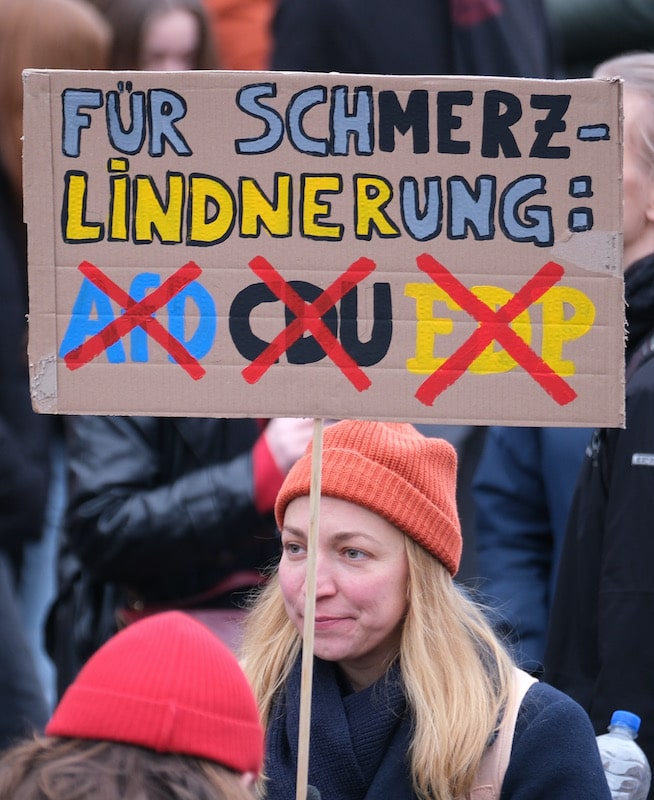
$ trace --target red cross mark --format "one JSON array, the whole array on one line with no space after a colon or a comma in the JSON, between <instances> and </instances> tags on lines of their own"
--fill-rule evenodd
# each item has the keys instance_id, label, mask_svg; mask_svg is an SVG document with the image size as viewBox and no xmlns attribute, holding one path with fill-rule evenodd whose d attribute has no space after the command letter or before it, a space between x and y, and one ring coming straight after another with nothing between
<instances>
[{"instance_id":1,"label":"red cross mark","mask_svg":"<svg viewBox=\"0 0 654 800\"><path fill-rule=\"evenodd\" d=\"M496 311L479 299L441 264L429 255L423 254L417 258L418 267L430 276L462 309L479 322L479 327L419 388L415 395L419 401L426 405L432 405L436 397L455 382L492 341L496 340L558 404L565 405L577 397L576 392L514 331L510 328L509 324L562 278L564 269L554 262L548 262L509 300Z\"/></svg>"},{"instance_id":2,"label":"red cross mark","mask_svg":"<svg viewBox=\"0 0 654 800\"><path fill-rule=\"evenodd\" d=\"M167 303L177 294L203 272L198 265L191 261L180 268L160 286L139 302L135 300L97 267L89 262L83 261L78 267L81 272L105 294L119 304L124 313L86 341L66 354L63 359L70 370L75 370L88 363L135 328L140 326L171 355L180 366L195 380L202 378L206 370L188 351L181 342L169 333L158 321L153 314Z\"/></svg>"},{"instance_id":3,"label":"red cross mark","mask_svg":"<svg viewBox=\"0 0 654 800\"><path fill-rule=\"evenodd\" d=\"M289 309L296 316L241 374L249 384L255 384L278 358L307 331L311 333L326 353L359 392L370 387L371 382L361 368L346 351L327 326L322 318L342 297L374 271L376 264L363 256L355 262L311 303L306 303L265 258L258 256L248 263L251 269Z\"/></svg>"}]
</instances>

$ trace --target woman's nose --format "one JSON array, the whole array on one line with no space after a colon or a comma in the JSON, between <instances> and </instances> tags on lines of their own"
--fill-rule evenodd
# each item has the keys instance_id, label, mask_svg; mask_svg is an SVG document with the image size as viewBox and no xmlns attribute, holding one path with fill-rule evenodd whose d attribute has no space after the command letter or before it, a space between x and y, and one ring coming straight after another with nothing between
<instances>
[{"instance_id":1,"label":"woman's nose","mask_svg":"<svg viewBox=\"0 0 654 800\"><path fill-rule=\"evenodd\" d=\"M316 597L334 594L336 590L335 578L333 572L332 566L328 557L325 557L318 554L316 568Z\"/></svg>"}]
</instances>

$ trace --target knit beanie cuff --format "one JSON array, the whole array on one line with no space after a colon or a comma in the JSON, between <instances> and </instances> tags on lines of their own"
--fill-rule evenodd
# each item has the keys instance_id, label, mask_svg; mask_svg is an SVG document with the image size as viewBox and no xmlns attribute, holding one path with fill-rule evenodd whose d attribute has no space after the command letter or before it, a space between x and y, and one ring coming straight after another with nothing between
<instances>
[{"instance_id":1,"label":"knit beanie cuff","mask_svg":"<svg viewBox=\"0 0 654 800\"><path fill-rule=\"evenodd\" d=\"M237 718L231 718L188 706L166 699L158 700L145 697L123 694L113 689L109 697L107 689L72 685L68 690L66 705L56 712L46 730L47 735L53 736L114 741L130 743L164 753L180 753L216 761L240 773L247 772L257 773L261 767L260 757L253 745L261 736L259 723Z\"/></svg>"}]
</instances>

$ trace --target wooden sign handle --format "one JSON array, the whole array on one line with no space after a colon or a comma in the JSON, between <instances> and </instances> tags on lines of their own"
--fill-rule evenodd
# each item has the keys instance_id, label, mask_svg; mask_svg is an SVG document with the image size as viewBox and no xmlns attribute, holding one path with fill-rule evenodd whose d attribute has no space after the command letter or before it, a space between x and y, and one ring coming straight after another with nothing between
<instances>
[{"instance_id":1,"label":"wooden sign handle","mask_svg":"<svg viewBox=\"0 0 654 800\"><path fill-rule=\"evenodd\" d=\"M307 563L305 607L301 674L300 713L298 737L298 755L296 793L296 800L307 800L311 707L315 621L317 558L317 546L321 487L323 419L314 418L310 491L310 511L307 546Z\"/></svg>"}]
</instances>

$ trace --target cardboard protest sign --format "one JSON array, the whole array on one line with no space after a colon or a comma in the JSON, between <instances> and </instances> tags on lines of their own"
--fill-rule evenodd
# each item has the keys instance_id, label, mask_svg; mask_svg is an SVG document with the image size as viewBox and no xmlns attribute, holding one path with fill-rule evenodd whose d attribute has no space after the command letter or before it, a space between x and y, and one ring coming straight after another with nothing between
<instances>
[{"instance_id":1,"label":"cardboard protest sign","mask_svg":"<svg viewBox=\"0 0 654 800\"><path fill-rule=\"evenodd\" d=\"M621 84L614 80L551 81L498 78L369 76L230 72L138 73L30 71L25 74L24 181L29 250L31 384L34 407L41 412L205 416L306 416L487 424L622 425L624 418L624 319L621 250Z\"/></svg>"}]
</instances>

